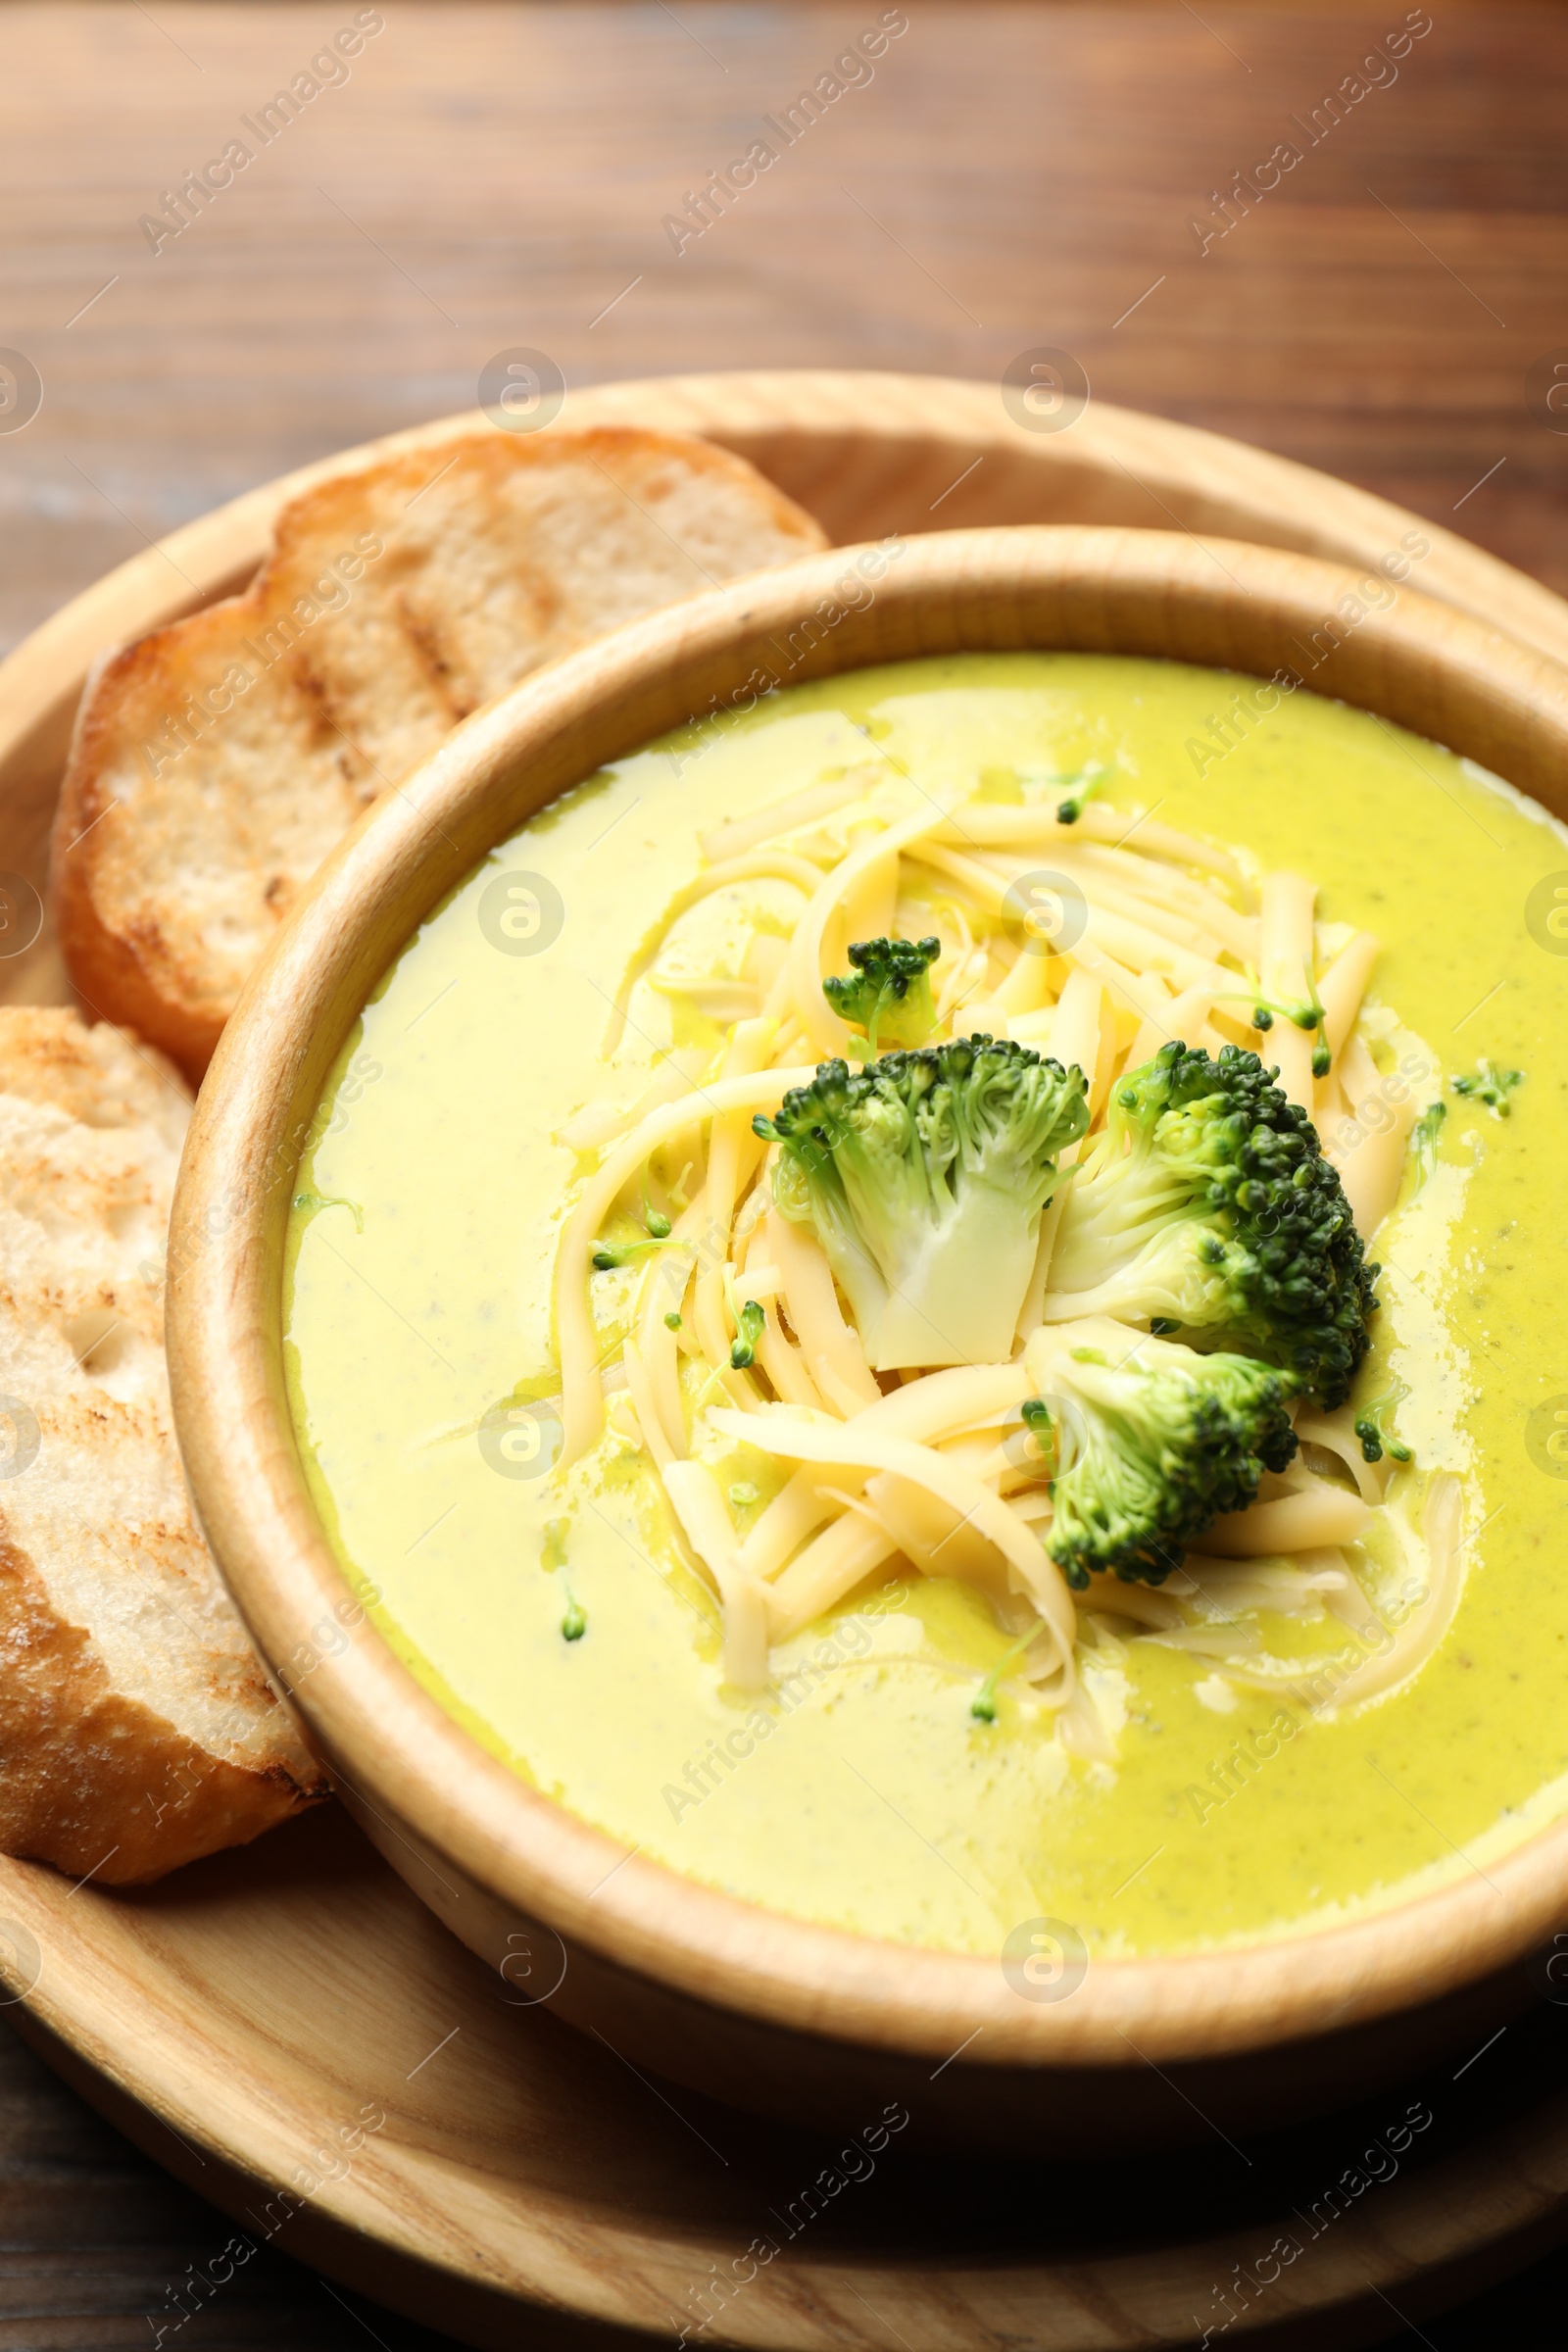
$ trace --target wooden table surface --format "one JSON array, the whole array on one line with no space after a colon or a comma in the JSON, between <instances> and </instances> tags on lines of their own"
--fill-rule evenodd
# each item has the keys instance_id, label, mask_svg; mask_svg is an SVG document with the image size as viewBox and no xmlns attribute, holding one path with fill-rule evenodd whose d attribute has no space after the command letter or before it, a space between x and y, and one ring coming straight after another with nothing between
<instances>
[{"instance_id":1,"label":"wooden table surface","mask_svg":"<svg viewBox=\"0 0 1568 2352\"><path fill-rule=\"evenodd\" d=\"M0 330L22 405L0 406L0 649L148 539L272 473L374 434L473 404L485 362L520 346L547 353L570 384L689 368L804 365L929 370L996 380L1018 353L1049 345L1074 354L1098 398L1158 412L1280 451L1402 501L1568 593L1568 416L1547 404L1556 363L1568 384L1568 17L1549 5L1316 7L951 5L951 0L787 6L710 0L571 6L220 6L89 0L87 6L0 6L0 164L9 220ZM172 2284L227 2235L221 2220L141 2158L0 2031L0 2349L152 2344ZM432 2346L439 2340L269 2254L169 2341L190 2346ZM700 236L680 228L688 198L879 21L904 30ZM1450 2348L1561 2343L1562 2261L1399 2341ZM257 114L355 19L377 23L346 73L263 140ZM175 236L165 196L236 138L251 156ZM32 368L43 405L19 427Z\"/></svg>"}]
</instances>

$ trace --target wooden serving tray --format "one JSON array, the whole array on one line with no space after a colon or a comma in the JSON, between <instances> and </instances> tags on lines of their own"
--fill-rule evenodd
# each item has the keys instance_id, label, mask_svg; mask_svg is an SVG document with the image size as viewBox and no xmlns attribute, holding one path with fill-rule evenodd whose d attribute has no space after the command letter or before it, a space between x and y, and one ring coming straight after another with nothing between
<instances>
[{"instance_id":1,"label":"wooden serving tray","mask_svg":"<svg viewBox=\"0 0 1568 2352\"><path fill-rule=\"evenodd\" d=\"M1129 2166L1084 2166L1068 2147L1042 2149L1039 2167L938 2161L870 2114L856 2143L820 2142L662 2086L550 2015L558 1957L531 1951L495 1977L452 1938L335 1809L136 1894L72 1886L49 1869L0 1860L0 1969L26 1997L9 2015L61 2072L147 2151L233 2216L239 2234L313 2262L360 2290L476 2345L613 2345L627 2329L769 2347L876 2347L878 2352L1102 2352L1229 2334L1259 2344L1371 2343L1521 2264L1568 2230L1568 2092L1551 2093L1568 2039L1554 1991L1465 2067L1288 2138ZM1033 432L1009 419L995 387L906 377L801 373L675 379L573 394L562 422L634 421L702 431L750 457L842 540L978 523L1095 520L1254 540L1370 565L1414 528L1432 543L1418 585L1568 661L1568 608L1535 583L1404 511L1278 459L1189 429L1093 405L1066 433ZM65 1002L68 990L41 907L45 844L71 721L88 665L104 648L236 589L265 553L277 505L311 478L392 448L438 446L483 418L442 420L256 491L133 560L53 617L0 670L0 891L19 952L0 959L0 1002Z\"/></svg>"},{"instance_id":2,"label":"wooden serving tray","mask_svg":"<svg viewBox=\"0 0 1568 2352\"><path fill-rule=\"evenodd\" d=\"M624 2330L810 2352L1109 2352L1200 2341L1205 2327L1261 2346L1372 2343L1531 2259L1553 2240L1568 2201L1568 2089L1543 2093L1568 2057L1568 2010L1544 2002L1454 2081L1453 2068L1298 2134L1165 2158L1084 2166L1061 2147L1034 2167L921 2158L868 2114L858 2142L814 2140L656 2083L527 2001L530 1978L548 1993L559 1960L541 1948L502 1982L456 1942L334 1807L136 1894L101 1894L35 1866L0 1862L0 1937L39 1972L27 2007L9 2011L32 2044L143 2149L232 2215L240 2236L314 2263L352 2287L480 2347L626 2345Z\"/></svg>"}]
</instances>

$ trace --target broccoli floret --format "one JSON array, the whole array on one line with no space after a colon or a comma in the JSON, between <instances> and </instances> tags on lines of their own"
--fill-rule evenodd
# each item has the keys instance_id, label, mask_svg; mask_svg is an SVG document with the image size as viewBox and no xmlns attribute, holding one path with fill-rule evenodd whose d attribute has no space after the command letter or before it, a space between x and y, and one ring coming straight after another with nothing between
<instances>
[{"instance_id":1,"label":"broccoli floret","mask_svg":"<svg viewBox=\"0 0 1568 2352\"><path fill-rule=\"evenodd\" d=\"M1487 1105L1497 1118L1511 1116L1511 1096L1524 1081L1525 1073L1521 1070L1502 1067L1482 1056L1476 1073L1455 1075L1450 1082L1454 1093L1459 1097L1476 1100Z\"/></svg>"},{"instance_id":2,"label":"broccoli floret","mask_svg":"<svg viewBox=\"0 0 1568 2352\"><path fill-rule=\"evenodd\" d=\"M983 1680L970 1705L970 1715L978 1722L992 1725L997 1719L999 1686L1003 1677L1045 1630L1041 1622L1037 1621L1005 1649Z\"/></svg>"},{"instance_id":3,"label":"broccoli floret","mask_svg":"<svg viewBox=\"0 0 1568 2352\"><path fill-rule=\"evenodd\" d=\"M1390 1392L1368 1404L1355 1419L1354 1428L1365 1462L1376 1463L1386 1453L1395 1463L1407 1463L1413 1459L1411 1449L1400 1441L1389 1424L1393 1415L1409 1394L1408 1386L1401 1381L1395 1381Z\"/></svg>"},{"instance_id":4,"label":"broccoli floret","mask_svg":"<svg viewBox=\"0 0 1568 2352\"><path fill-rule=\"evenodd\" d=\"M1331 1410L1344 1400L1365 1350L1378 1268L1368 1263L1336 1169L1323 1155L1311 1119L1277 1088L1255 1054L1227 1045L1215 1060L1175 1041L1116 1084L1103 1132L1077 1174L1058 1231L1044 1312L1048 1322L1098 1314L1183 1330L1200 1347L1261 1353Z\"/></svg>"},{"instance_id":5,"label":"broccoli floret","mask_svg":"<svg viewBox=\"0 0 1568 2352\"><path fill-rule=\"evenodd\" d=\"M544 1528L545 1543L541 1553L541 1565L551 1572L567 1570L567 1544L571 1523L567 1519L559 1517L546 1520ZM566 1577L566 1603L560 1625L561 1635L568 1642L576 1642L583 1638L587 1628L586 1615Z\"/></svg>"},{"instance_id":6,"label":"broccoli floret","mask_svg":"<svg viewBox=\"0 0 1568 2352\"><path fill-rule=\"evenodd\" d=\"M1037 1333L1026 1353L1030 1374L1044 1393L1026 1416L1051 1465L1054 1513L1045 1545L1073 1589L1087 1589L1092 1575L1108 1571L1124 1582L1161 1583L1214 1520L1252 1501L1262 1470L1284 1470L1298 1446L1285 1405L1297 1387L1290 1375L1254 1358L1223 1352L1202 1353L1171 1341L1139 1336L1112 1321L1098 1318Z\"/></svg>"},{"instance_id":7,"label":"broccoli floret","mask_svg":"<svg viewBox=\"0 0 1568 2352\"><path fill-rule=\"evenodd\" d=\"M1437 1162L1437 1146L1446 1115L1446 1104L1440 1099L1429 1104L1416 1120L1411 1132L1409 1150L1417 1173L1414 1189L1417 1193L1430 1177Z\"/></svg>"},{"instance_id":8,"label":"broccoli floret","mask_svg":"<svg viewBox=\"0 0 1568 2352\"><path fill-rule=\"evenodd\" d=\"M663 1247L679 1247L667 1233L620 1243L601 1242L592 1252L592 1265L596 1270L607 1271L632 1264L641 1253Z\"/></svg>"},{"instance_id":9,"label":"broccoli floret","mask_svg":"<svg viewBox=\"0 0 1568 2352\"><path fill-rule=\"evenodd\" d=\"M737 1335L730 1348L730 1364L734 1370L748 1369L754 1363L756 1348L765 1326L765 1311L758 1301L749 1298L736 1309Z\"/></svg>"},{"instance_id":10,"label":"broccoli floret","mask_svg":"<svg viewBox=\"0 0 1568 2352\"><path fill-rule=\"evenodd\" d=\"M1311 963L1308 958L1303 967L1306 995L1300 1002L1277 1002L1254 992L1235 992L1222 1001L1248 1004L1250 1007L1250 1025L1261 1034L1271 1031L1277 1019L1285 1019L1299 1029L1315 1034L1310 1065L1315 1078L1327 1077L1333 1065L1333 1054L1324 1037L1325 1011L1312 974Z\"/></svg>"},{"instance_id":11,"label":"broccoli floret","mask_svg":"<svg viewBox=\"0 0 1568 2352\"><path fill-rule=\"evenodd\" d=\"M1084 808L1098 789L1103 777L1104 769L1101 764L1092 762L1073 777L1060 779L1074 788L1057 806L1055 812L1057 822L1065 826L1076 823L1081 815Z\"/></svg>"},{"instance_id":12,"label":"broccoli floret","mask_svg":"<svg viewBox=\"0 0 1568 2352\"><path fill-rule=\"evenodd\" d=\"M1325 1019L1324 1009L1308 965L1305 969L1307 997L1301 1002L1277 1002L1253 993L1244 999L1238 992L1229 1001L1245 1001L1251 1005L1251 1026L1260 1032L1271 1031L1276 1018L1286 1019L1295 1026L1309 1032L1321 1030Z\"/></svg>"},{"instance_id":13,"label":"broccoli floret","mask_svg":"<svg viewBox=\"0 0 1568 2352\"><path fill-rule=\"evenodd\" d=\"M854 1311L867 1359L878 1370L1007 1360L1037 1252L1042 1212L1056 1186L1056 1157L1088 1125L1085 1077L1019 1045L979 1035L934 1048L889 1054L853 1074L842 1059L819 1063L813 1085L788 1093L775 1119L756 1118L755 1131L781 1146L774 1183L776 1203L791 1220L812 1224Z\"/></svg>"},{"instance_id":14,"label":"broccoli floret","mask_svg":"<svg viewBox=\"0 0 1568 2352\"><path fill-rule=\"evenodd\" d=\"M854 974L824 979L823 994L843 1020L865 1030L869 1058L875 1058L880 1043L905 1048L920 1045L938 1025L928 972L941 954L941 941L932 934L916 942L879 938L851 945L847 953Z\"/></svg>"},{"instance_id":15,"label":"broccoli floret","mask_svg":"<svg viewBox=\"0 0 1568 2352\"><path fill-rule=\"evenodd\" d=\"M599 1271L611 1270L634 1263L640 1253L662 1247L680 1247L672 1238L671 1220L649 1203L645 1169L643 1202L645 1234L633 1240L619 1243L600 1242L592 1255L592 1265Z\"/></svg>"}]
</instances>

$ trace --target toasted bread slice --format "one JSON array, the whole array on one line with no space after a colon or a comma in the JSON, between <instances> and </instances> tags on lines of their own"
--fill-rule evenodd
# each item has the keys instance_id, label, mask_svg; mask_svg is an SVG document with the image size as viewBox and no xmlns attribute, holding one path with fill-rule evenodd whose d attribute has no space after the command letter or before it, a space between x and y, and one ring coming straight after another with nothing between
<instances>
[{"instance_id":1,"label":"toasted bread slice","mask_svg":"<svg viewBox=\"0 0 1568 2352\"><path fill-rule=\"evenodd\" d=\"M195 1524L173 1433L163 1343L163 1265L171 1200L190 1097L166 1060L106 1024L88 1030L70 1010L1 1007L0 1032L0 1851L40 1859L98 1884L144 1881L225 1844L246 1841L326 1791L324 1779L286 1709L277 1701Z\"/></svg>"},{"instance_id":2,"label":"toasted bread slice","mask_svg":"<svg viewBox=\"0 0 1568 2352\"><path fill-rule=\"evenodd\" d=\"M159 631L111 657L88 685L62 791L52 852L56 918L72 978L91 1011L137 1031L198 1079L241 987L302 885L368 802L412 772L462 719L543 664L626 620L711 585L822 548L820 528L743 461L697 440L625 428L521 437L494 430L326 480L279 515L274 553L245 594Z\"/></svg>"}]
</instances>

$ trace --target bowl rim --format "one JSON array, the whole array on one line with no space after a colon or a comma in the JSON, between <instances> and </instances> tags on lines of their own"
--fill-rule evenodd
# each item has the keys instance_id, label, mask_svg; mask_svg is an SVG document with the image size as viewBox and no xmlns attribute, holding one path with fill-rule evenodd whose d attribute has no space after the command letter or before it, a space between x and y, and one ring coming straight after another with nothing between
<instances>
[{"instance_id":1,"label":"bowl rim","mask_svg":"<svg viewBox=\"0 0 1568 2352\"><path fill-rule=\"evenodd\" d=\"M1114 2067L1240 2053L1417 2007L1525 1955L1568 1916L1568 1817L1543 1827L1486 1870L1342 1924L1180 1955L1094 1961L1070 2001L1019 2001L995 1959L904 1945L815 1925L723 1893L652 1861L527 1786L438 1704L358 1606L310 1500L282 1385L282 1242L295 1169L325 1072L371 990L424 913L524 817L599 766L708 711L804 637L785 683L934 653L1027 648L1138 653L1266 676L1350 598L1358 611L1322 663L1318 688L1466 753L1548 806L1568 798L1568 670L1500 632L1391 580L1389 604L1366 609L1367 575L1277 549L1128 528L1030 525L925 534L897 548L838 548L667 608L547 668L466 721L413 778L369 808L307 888L244 990L202 1088L180 1169L171 1232L167 1336L176 1426L195 1503L213 1551L269 1666L355 1801L389 1810L404 1840L447 1860L489 1893L616 1966L724 2010L836 2041L985 2066Z\"/></svg>"}]
</instances>

